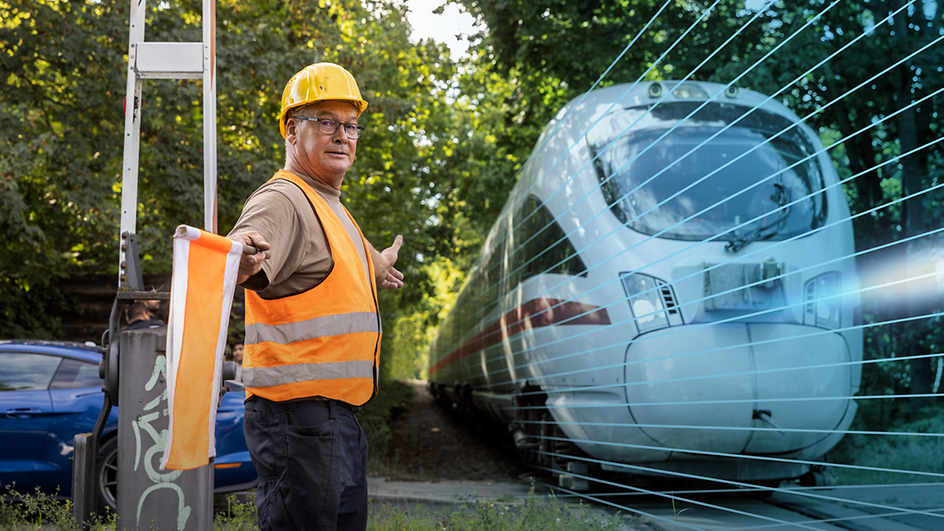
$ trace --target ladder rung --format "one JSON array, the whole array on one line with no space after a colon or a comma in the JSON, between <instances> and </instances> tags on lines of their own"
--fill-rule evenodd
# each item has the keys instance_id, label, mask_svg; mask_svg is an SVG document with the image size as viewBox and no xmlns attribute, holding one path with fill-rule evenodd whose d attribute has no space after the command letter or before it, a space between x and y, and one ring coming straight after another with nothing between
<instances>
[{"instance_id":1,"label":"ladder rung","mask_svg":"<svg viewBox=\"0 0 944 531\"><path fill-rule=\"evenodd\" d=\"M140 42L136 44L135 72L138 78L201 79L204 73L203 44L199 43Z\"/></svg>"}]
</instances>

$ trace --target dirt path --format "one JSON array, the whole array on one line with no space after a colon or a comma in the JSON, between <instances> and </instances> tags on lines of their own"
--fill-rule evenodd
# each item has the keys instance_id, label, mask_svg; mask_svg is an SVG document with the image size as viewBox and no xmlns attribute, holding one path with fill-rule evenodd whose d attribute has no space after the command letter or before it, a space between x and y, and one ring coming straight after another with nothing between
<instances>
[{"instance_id":1,"label":"dirt path","mask_svg":"<svg viewBox=\"0 0 944 531\"><path fill-rule=\"evenodd\" d=\"M389 470L386 475L389 480L435 480L439 479L458 480L505 481L517 479L529 470L523 465L518 463L513 452L505 450L497 442L501 435L482 432L462 422L458 416L450 414L443 408L435 403L429 392L425 381L417 381L413 383L415 393L410 408L390 423L392 438L388 444L388 456Z\"/></svg>"}]
</instances>

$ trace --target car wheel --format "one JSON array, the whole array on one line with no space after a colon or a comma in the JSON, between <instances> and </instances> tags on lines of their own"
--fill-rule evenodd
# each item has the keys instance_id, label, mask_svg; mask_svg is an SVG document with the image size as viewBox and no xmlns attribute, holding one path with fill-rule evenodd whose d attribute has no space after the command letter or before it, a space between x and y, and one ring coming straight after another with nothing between
<instances>
[{"instance_id":1,"label":"car wheel","mask_svg":"<svg viewBox=\"0 0 944 531\"><path fill-rule=\"evenodd\" d=\"M113 514L117 513L116 499L117 483L118 445L117 437L112 437L101 445L97 461L95 476L96 481L97 509L102 513L109 511Z\"/></svg>"}]
</instances>

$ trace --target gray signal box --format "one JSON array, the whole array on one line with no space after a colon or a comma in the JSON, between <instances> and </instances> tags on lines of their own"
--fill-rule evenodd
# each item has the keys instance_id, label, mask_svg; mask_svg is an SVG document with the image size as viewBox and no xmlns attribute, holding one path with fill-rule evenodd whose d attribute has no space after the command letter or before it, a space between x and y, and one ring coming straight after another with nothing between
<instances>
[{"instance_id":1,"label":"gray signal box","mask_svg":"<svg viewBox=\"0 0 944 531\"><path fill-rule=\"evenodd\" d=\"M121 383L119 390L119 407L117 493L118 530L211 530L213 525L213 464L186 471L161 470L160 466L169 425L165 350L167 329L161 328L128 331L120 333Z\"/></svg>"}]
</instances>

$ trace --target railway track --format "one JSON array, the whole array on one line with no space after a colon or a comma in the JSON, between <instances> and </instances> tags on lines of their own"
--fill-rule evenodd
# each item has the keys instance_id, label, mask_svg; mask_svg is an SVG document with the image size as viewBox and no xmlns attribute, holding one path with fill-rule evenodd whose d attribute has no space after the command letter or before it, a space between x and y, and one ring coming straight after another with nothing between
<instances>
[{"instance_id":1,"label":"railway track","mask_svg":"<svg viewBox=\"0 0 944 531\"><path fill-rule=\"evenodd\" d=\"M714 491L661 492L657 494L622 492L596 493L579 497L611 511L641 515L652 529L708 531L785 530L805 529L827 531L938 531L944 528L944 484L930 485L912 485L818 488L782 488L766 499L758 499L746 493Z\"/></svg>"}]
</instances>

